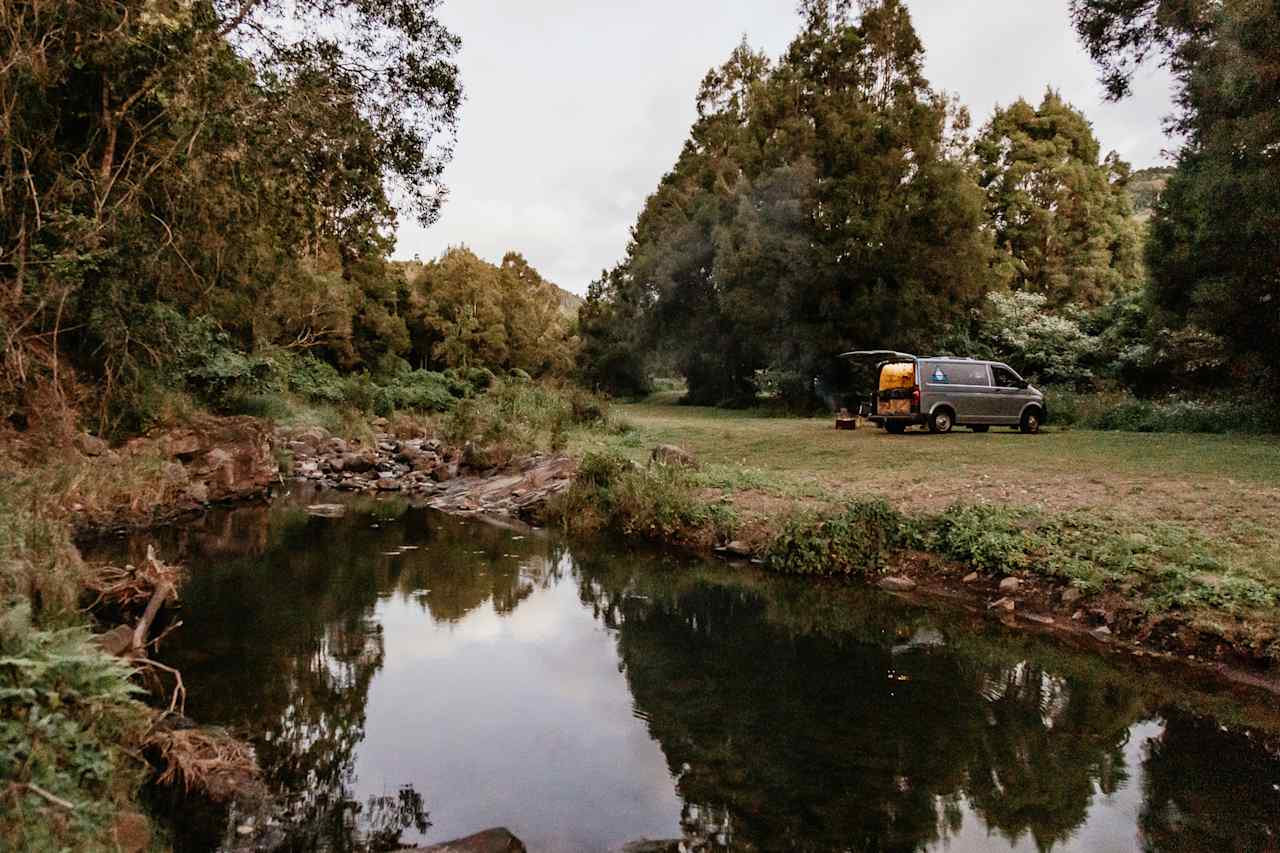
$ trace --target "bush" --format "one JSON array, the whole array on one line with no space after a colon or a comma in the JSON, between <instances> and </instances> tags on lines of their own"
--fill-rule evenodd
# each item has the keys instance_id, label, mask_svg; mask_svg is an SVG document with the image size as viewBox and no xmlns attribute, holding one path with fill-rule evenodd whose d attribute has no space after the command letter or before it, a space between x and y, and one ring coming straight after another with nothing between
<instances>
[{"instance_id":1,"label":"bush","mask_svg":"<svg viewBox=\"0 0 1280 853\"><path fill-rule=\"evenodd\" d=\"M657 540L709 544L729 538L738 522L730 506L720 502L708 503L701 498L690 472L675 466L657 466L645 470L619 454L588 452L582 460L573 486L553 498L548 504L547 515L572 532L593 532L604 529Z\"/></svg>"},{"instance_id":2,"label":"bush","mask_svg":"<svg viewBox=\"0 0 1280 853\"><path fill-rule=\"evenodd\" d=\"M30 850L108 850L113 820L129 803L145 768L128 756L128 744L137 744L151 717L150 711L132 698L137 689L130 683L131 667L124 661L104 654L94 646L86 628L42 631L31 626L29 609L24 605L0 611L0 746L0 779L5 780L4 807L0 809L0 835ZM75 804L75 809L58 812L58 819L50 819L52 804L28 784Z\"/></svg>"},{"instance_id":3,"label":"bush","mask_svg":"<svg viewBox=\"0 0 1280 853\"><path fill-rule=\"evenodd\" d=\"M886 555L901 543L904 518L883 499L852 502L841 514L831 516L797 515L785 521L768 546L766 557L769 568L786 573L813 575L848 575L867 576L877 574L883 565Z\"/></svg>"},{"instance_id":4,"label":"bush","mask_svg":"<svg viewBox=\"0 0 1280 853\"><path fill-rule=\"evenodd\" d=\"M989 505L954 505L940 515L916 521L907 539L910 545L991 573L1009 574L1029 566L1030 555L1040 544L1035 536L1020 524L1021 520L1015 510Z\"/></svg>"},{"instance_id":5,"label":"bush","mask_svg":"<svg viewBox=\"0 0 1280 853\"><path fill-rule=\"evenodd\" d=\"M1239 432L1261 434L1277 431L1277 426L1266 405L1260 402L1235 400L1203 401L1172 399L1164 401L1148 401L1129 399L1103 408L1082 420L1083 424L1094 429L1150 433L1179 432L1202 433L1220 433Z\"/></svg>"}]
</instances>

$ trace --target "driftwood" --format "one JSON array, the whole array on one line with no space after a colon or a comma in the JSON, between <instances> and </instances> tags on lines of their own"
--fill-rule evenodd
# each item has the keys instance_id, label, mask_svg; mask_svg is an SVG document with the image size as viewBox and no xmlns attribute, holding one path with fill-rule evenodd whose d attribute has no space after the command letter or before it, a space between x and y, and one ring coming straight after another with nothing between
<instances>
[{"instance_id":1,"label":"driftwood","mask_svg":"<svg viewBox=\"0 0 1280 853\"><path fill-rule=\"evenodd\" d=\"M91 586L99 595L93 606L109 600L123 608L147 600L146 608L134 626L123 624L96 637L99 646L109 654L128 659L141 669L171 674L175 682L169 706L169 713L182 711L185 701L185 686L179 671L148 658L147 647L155 644L181 623L175 623L153 639L149 639L151 629L161 609L167 602L177 600L178 569L157 559L153 546L148 545L145 562L139 569L129 564L123 568L107 567L101 569Z\"/></svg>"}]
</instances>

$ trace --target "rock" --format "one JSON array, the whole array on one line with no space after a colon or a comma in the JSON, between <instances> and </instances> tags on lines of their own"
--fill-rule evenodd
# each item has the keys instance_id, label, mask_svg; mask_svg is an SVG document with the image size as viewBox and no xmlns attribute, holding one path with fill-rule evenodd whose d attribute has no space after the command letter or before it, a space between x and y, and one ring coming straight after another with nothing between
<instances>
[{"instance_id":1,"label":"rock","mask_svg":"<svg viewBox=\"0 0 1280 853\"><path fill-rule=\"evenodd\" d=\"M1111 629L1105 625L1092 629L1091 633L1096 636L1101 637L1109 637L1112 633Z\"/></svg>"},{"instance_id":2,"label":"rock","mask_svg":"<svg viewBox=\"0 0 1280 853\"><path fill-rule=\"evenodd\" d=\"M1020 589L1022 582L1019 578L1011 576L1002 579L998 586L998 592L1005 594L1011 594L1016 592Z\"/></svg>"},{"instance_id":3,"label":"rock","mask_svg":"<svg viewBox=\"0 0 1280 853\"><path fill-rule=\"evenodd\" d=\"M204 504L208 502L209 494L209 488L206 482L199 481L189 483L187 490L187 494L190 500L199 504Z\"/></svg>"},{"instance_id":4,"label":"rock","mask_svg":"<svg viewBox=\"0 0 1280 853\"><path fill-rule=\"evenodd\" d=\"M364 473L374 468L376 461L363 454L348 452L341 456L342 470L357 473Z\"/></svg>"},{"instance_id":5,"label":"rock","mask_svg":"<svg viewBox=\"0 0 1280 853\"><path fill-rule=\"evenodd\" d=\"M408 849L421 851L421 853L525 853L527 847L505 827L499 827L482 831L466 837L428 846Z\"/></svg>"},{"instance_id":6,"label":"rock","mask_svg":"<svg viewBox=\"0 0 1280 853\"><path fill-rule=\"evenodd\" d=\"M963 583L968 584L976 582L979 578L979 573L975 572L971 572L965 576L962 580Z\"/></svg>"},{"instance_id":7,"label":"rock","mask_svg":"<svg viewBox=\"0 0 1280 853\"><path fill-rule=\"evenodd\" d=\"M744 557L750 557L753 552L750 546L746 543L740 540L733 540L726 544L721 550L725 553L735 556Z\"/></svg>"},{"instance_id":8,"label":"rock","mask_svg":"<svg viewBox=\"0 0 1280 853\"><path fill-rule=\"evenodd\" d=\"M332 518L344 516L346 512L345 505L337 503L322 503L306 506L306 512L311 515Z\"/></svg>"},{"instance_id":9,"label":"rock","mask_svg":"<svg viewBox=\"0 0 1280 853\"><path fill-rule=\"evenodd\" d=\"M399 491L403 487L399 480L391 479L385 479L377 482L376 488L381 491Z\"/></svg>"},{"instance_id":10,"label":"rock","mask_svg":"<svg viewBox=\"0 0 1280 853\"><path fill-rule=\"evenodd\" d=\"M878 586L882 589L891 591L906 592L914 590L917 585L915 581L909 578L901 576L886 576L879 579Z\"/></svg>"},{"instance_id":11,"label":"rock","mask_svg":"<svg viewBox=\"0 0 1280 853\"><path fill-rule=\"evenodd\" d=\"M1040 614L1030 613L1022 613L1023 618L1036 623L1047 625L1055 624L1055 619L1052 617Z\"/></svg>"},{"instance_id":12,"label":"rock","mask_svg":"<svg viewBox=\"0 0 1280 853\"><path fill-rule=\"evenodd\" d=\"M1005 597L993 602L989 605L989 609L995 609L1002 610L1006 612L1010 612L1014 611L1016 607L1016 603L1012 598Z\"/></svg>"},{"instance_id":13,"label":"rock","mask_svg":"<svg viewBox=\"0 0 1280 853\"><path fill-rule=\"evenodd\" d=\"M80 433L76 438L76 444L79 450L86 455L92 457L97 457L106 454L109 450L109 445L105 440L85 433Z\"/></svg>"},{"instance_id":14,"label":"rock","mask_svg":"<svg viewBox=\"0 0 1280 853\"><path fill-rule=\"evenodd\" d=\"M1065 605L1070 605L1076 602L1082 597L1082 593L1080 590L1073 587L1069 587L1062 592L1060 601Z\"/></svg>"},{"instance_id":15,"label":"rock","mask_svg":"<svg viewBox=\"0 0 1280 853\"><path fill-rule=\"evenodd\" d=\"M445 482L454 479L457 473L457 463L452 463L448 464L441 464L434 468L431 472L432 479L437 482Z\"/></svg>"},{"instance_id":16,"label":"rock","mask_svg":"<svg viewBox=\"0 0 1280 853\"><path fill-rule=\"evenodd\" d=\"M698 465L695 457L692 453L677 446L664 444L654 447L651 453L650 460L651 464L656 464L697 469Z\"/></svg>"}]
</instances>

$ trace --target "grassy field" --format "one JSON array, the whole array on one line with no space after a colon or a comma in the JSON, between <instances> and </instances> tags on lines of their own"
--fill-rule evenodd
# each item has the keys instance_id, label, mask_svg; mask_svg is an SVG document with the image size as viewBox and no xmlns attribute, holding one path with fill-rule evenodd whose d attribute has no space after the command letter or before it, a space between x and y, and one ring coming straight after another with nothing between
<instances>
[{"instance_id":1,"label":"grassy field","mask_svg":"<svg viewBox=\"0 0 1280 853\"><path fill-rule=\"evenodd\" d=\"M1031 549L1032 567L1089 588L1122 588L1150 598L1156 606L1274 613L1280 594L1280 440L1255 437L1181 434L1147 434L1050 429L1034 437L1003 429L980 435L960 428L947 436L914 431L896 437L868 425L853 431L836 431L830 418L800 419L677 405L669 394L643 403L615 406L614 417L632 426L631 431L577 436L575 450L611 450L644 463L650 448L662 442L693 450L703 466L695 478L707 497L733 505L745 528L771 526L775 519L802 506L828 511L858 498L882 497L909 516L935 516L954 506L1005 508L1012 527L1036 528L1041 545Z\"/></svg>"}]
</instances>

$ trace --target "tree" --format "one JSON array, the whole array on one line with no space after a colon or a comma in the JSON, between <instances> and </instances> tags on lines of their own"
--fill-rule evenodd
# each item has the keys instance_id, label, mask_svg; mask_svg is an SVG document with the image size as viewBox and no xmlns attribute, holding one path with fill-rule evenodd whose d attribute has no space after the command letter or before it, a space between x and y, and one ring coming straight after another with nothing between
<instances>
[{"instance_id":1,"label":"tree","mask_svg":"<svg viewBox=\"0 0 1280 853\"><path fill-rule=\"evenodd\" d=\"M1275 396L1275 365L1280 363L1280 73L1280 17L1274 3L1251 0L1072 0L1074 27L1103 71L1103 78L1113 99L1128 95L1134 69L1154 54L1173 72L1179 88L1170 128L1186 140L1177 155L1176 169L1155 208L1148 254L1154 300L1172 325L1220 334L1236 357L1238 377Z\"/></svg>"},{"instance_id":2,"label":"tree","mask_svg":"<svg viewBox=\"0 0 1280 853\"><path fill-rule=\"evenodd\" d=\"M1020 99L1007 108L998 109L977 138L975 153L982 186L986 192L986 213L996 237L995 265L1015 289L1043 295L1056 307L1074 301L1093 307L1134 286L1139 279L1138 236L1132 217L1132 205L1125 187L1130 168L1113 153L1100 161L1100 147L1086 118L1051 89L1047 91L1038 108Z\"/></svg>"},{"instance_id":3,"label":"tree","mask_svg":"<svg viewBox=\"0 0 1280 853\"><path fill-rule=\"evenodd\" d=\"M571 368L576 343L568 319L560 312L557 288L545 279L517 252L507 252L500 267L486 262L464 247L455 247L414 273L410 279L406 310L412 342L412 358L421 366L458 367L486 367L492 369L520 369L532 375L564 375Z\"/></svg>"},{"instance_id":4,"label":"tree","mask_svg":"<svg viewBox=\"0 0 1280 853\"><path fill-rule=\"evenodd\" d=\"M714 404L753 401L762 368L791 378L783 384L804 398L814 376L840 377L846 369L836 354L856 346L925 346L978 305L986 285L990 238L982 230L982 195L963 163L953 158L949 103L930 89L921 72L923 50L904 6L896 0L865 4L856 17L847 3L810 0L801 7L803 29L776 64L742 44L704 79L697 100L698 117L674 167L640 211L625 260L600 289L584 329L584 355L608 358L612 366L594 374L634 383L620 365L619 346L633 345L633 362L646 350L671 359L688 380L690 400ZM638 324L639 329L618 330L611 323Z\"/></svg>"},{"instance_id":5,"label":"tree","mask_svg":"<svg viewBox=\"0 0 1280 853\"><path fill-rule=\"evenodd\" d=\"M203 0L193 3L124 0L114 3L37 1L6 4L0 23L0 198L0 334L0 415L28 417L45 402L75 402L77 371L96 382L104 405L171 359L173 352L146 345L148 305L164 302L190 315L210 315L248 349L261 343L312 343L344 329L298 294L315 275L368 294L368 259L383 257L394 218L393 194L424 223L437 216L444 190L439 180L462 96L452 58L459 43L434 17L438 3L409 0ZM279 303L298 312L279 317L262 313L275 294L288 291ZM367 319L381 329L376 307Z\"/></svg>"}]
</instances>

